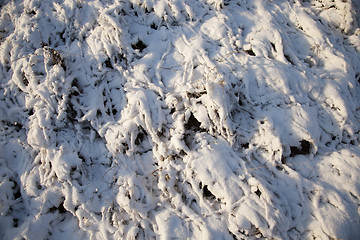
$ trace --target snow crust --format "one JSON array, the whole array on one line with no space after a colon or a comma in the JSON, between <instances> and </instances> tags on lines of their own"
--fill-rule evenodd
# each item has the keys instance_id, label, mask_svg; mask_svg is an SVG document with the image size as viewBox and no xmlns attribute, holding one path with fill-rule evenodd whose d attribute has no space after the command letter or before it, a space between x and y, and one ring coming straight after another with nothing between
<instances>
[{"instance_id":1,"label":"snow crust","mask_svg":"<svg viewBox=\"0 0 360 240\"><path fill-rule=\"evenodd\" d=\"M3 0L0 6L0 239L357 239L360 235L360 96L360 35L358 6L352 1L292 0L237 0L173 0L88 1L76 0Z\"/></svg>"}]
</instances>

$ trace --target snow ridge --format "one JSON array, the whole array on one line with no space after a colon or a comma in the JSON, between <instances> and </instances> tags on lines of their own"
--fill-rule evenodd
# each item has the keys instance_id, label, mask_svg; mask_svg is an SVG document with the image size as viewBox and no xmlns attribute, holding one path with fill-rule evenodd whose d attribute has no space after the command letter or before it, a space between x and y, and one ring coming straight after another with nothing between
<instances>
[{"instance_id":1,"label":"snow ridge","mask_svg":"<svg viewBox=\"0 0 360 240\"><path fill-rule=\"evenodd\" d=\"M356 16L356 7L352 1L212 0L190 1L141 0L119 1L45 0L8 1L0 1L0 154L0 239L285 239L354 239L360 235L359 198L360 142L360 32Z\"/></svg>"}]
</instances>

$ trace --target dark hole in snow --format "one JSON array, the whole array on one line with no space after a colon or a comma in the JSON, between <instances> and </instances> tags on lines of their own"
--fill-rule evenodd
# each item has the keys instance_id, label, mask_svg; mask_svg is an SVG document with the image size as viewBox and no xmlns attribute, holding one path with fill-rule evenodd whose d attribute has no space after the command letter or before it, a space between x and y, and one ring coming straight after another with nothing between
<instances>
[{"instance_id":1,"label":"dark hole in snow","mask_svg":"<svg viewBox=\"0 0 360 240\"><path fill-rule=\"evenodd\" d=\"M97 110L96 115L97 118L100 118L102 115L101 111L99 110Z\"/></svg>"},{"instance_id":2,"label":"dark hole in snow","mask_svg":"<svg viewBox=\"0 0 360 240\"><path fill-rule=\"evenodd\" d=\"M14 187L12 188L14 191L14 199L17 199L21 197L21 193L20 188L17 183L16 181L12 181L14 182Z\"/></svg>"},{"instance_id":3,"label":"dark hole in snow","mask_svg":"<svg viewBox=\"0 0 360 240\"><path fill-rule=\"evenodd\" d=\"M104 62L106 67L112 69L113 69L113 66L112 66L110 58L106 58L108 59Z\"/></svg>"},{"instance_id":4,"label":"dark hole in snow","mask_svg":"<svg viewBox=\"0 0 360 240\"><path fill-rule=\"evenodd\" d=\"M304 152L306 154L310 154L311 145L310 142L306 141L307 140L302 140L301 143L301 148L302 152Z\"/></svg>"},{"instance_id":5,"label":"dark hole in snow","mask_svg":"<svg viewBox=\"0 0 360 240\"><path fill-rule=\"evenodd\" d=\"M122 145L122 153L125 154L127 150L128 152L129 149L128 144L125 142L124 142L120 145Z\"/></svg>"},{"instance_id":6,"label":"dark hole in snow","mask_svg":"<svg viewBox=\"0 0 360 240\"><path fill-rule=\"evenodd\" d=\"M184 156L188 154L182 149L182 151L181 149L179 154L181 155L179 156Z\"/></svg>"},{"instance_id":7,"label":"dark hole in snow","mask_svg":"<svg viewBox=\"0 0 360 240\"><path fill-rule=\"evenodd\" d=\"M145 13L148 14L152 12L154 12L154 8L150 8L150 9L147 7L145 7Z\"/></svg>"},{"instance_id":8,"label":"dark hole in snow","mask_svg":"<svg viewBox=\"0 0 360 240\"><path fill-rule=\"evenodd\" d=\"M139 39L137 42L131 45L134 50L139 50L141 52L147 47L144 42Z\"/></svg>"},{"instance_id":9,"label":"dark hole in snow","mask_svg":"<svg viewBox=\"0 0 360 240\"><path fill-rule=\"evenodd\" d=\"M194 93L187 92L187 96L190 98L198 98L207 93L206 91L201 91L203 92L192 92Z\"/></svg>"},{"instance_id":10,"label":"dark hole in snow","mask_svg":"<svg viewBox=\"0 0 360 240\"><path fill-rule=\"evenodd\" d=\"M54 213L57 209L57 207L53 206L55 207L51 207L49 210L50 213Z\"/></svg>"},{"instance_id":11,"label":"dark hole in snow","mask_svg":"<svg viewBox=\"0 0 360 240\"><path fill-rule=\"evenodd\" d=\"M143 129L144 128L140 126L139 128L139 132L135 140L135 144L138 145L140 145L143 141L144 140L146 135L147 135L147 132Z\"/></svg>"},{"instance_id":12,"label":"dark hole in snow","mask_svg":"<svg viewBox=\"0 0 360 240\"><path fill-rule=\"evenodd\" d=\"M79 85L78 79L76 78L74 78L71 83L72 90L71 93L72 95L76 96L80 95L78 94L81 93L81 89Z\"/></svg>"},{"instance_id":13,"label":"dark hole in snow","mask_svg":"<svg viewBox=\"0 0 360 240\"><path fill-rule=\"evenodd\" d=\"M356 73L355 77L358 82L360 83L360 73Z\"/></svg>"},{"instance_id":14,"label":"dark hole in snow","mask_svg":"<svg viewBox=\"0 0 360 240\"><path fill-rule=\"evenodd\" d=\"M282 157L281 162L282 164L286 164L287 162L286 158L284 157Z\"/></svg>"},{"instance_id":15,"label":"dark hole in snow","mask_svg":"<svg viewBox=\"0 0 360 240\"><path fill-rule=\"evenodd\" d=\"M116 110L114 104L112 107L112 114L115 115L116 115L118 111Z\"/></svg>"},{"instance_id":16,"label":"dark hole in snow","mask_svg":"<svg viewBox=\"0 0 360 240\"><path fill-rule=\"evenodd\" d=\"M276 52L276 48L274 43L270 42L271 45L274 51Z\"/></svg>"},{"instance_id":17,"label":"dark hole in snow","mask_svg":"<svg viewBox=\"0 0 360 240\"><path fill-rule=\"evenodd\" d=\"M14 125L16 131L19 132L23 127L23 125L21 123L15 122Z\"/></svg>"},{"instance_id":18,"label":"dark hole in snow","mask_svg":"<svg viewBox=\"0 0 360 240\"><path fill-rule=\"evenodd\" d=\"M249 143L244 143L240 145L242 146L242 147L246 149L250 148L249 147Z\"/></svg>"},{"instance_id":19,"label":"dark hole in snow","mask_svg":"<svg viewBox=\"0 0 360 240\"><path fill-rule=\"evenodd\" d=\"M87 161L86 160L85 158L82 154L78 154L79 159L81 159L83 163Z\"/></svg>"},{"instance_id":20,"label":"dark hole in snow","mask_svg":"<svg viewBox=\"0 0 360 240\"><path fill-rule=\"evenodd\" d=\"M156 24L154 23L153 22L150 26L151 28L157 30L158 28Z\"/></svg>"},{"instance_id":21,"label":"dark hole in snow","mask_svg":"<svg viewBox=\"0 0 360 240\"><path fill-rule=\"evenodd\" d=\"M209 199L215 199L215 196L208 190L208 186L206 184L203 189L203 196Z\"/></svg>"},{"instance_id":22,"label":"dark hole in snow","mask_svg":"<svg viewBox=\"0 0 360 240\"><path fill-rule=\"evenodd\" d=\"M256 56L252 49L248 50L244 51L251 56Z\"/></svg>"},{"instance_id":23,"label":"dark hole in snow","mask_svg":"<svg viewBox=\"0 0 360 240\"><path fill-rule=\"evenodd\" d=\"M300 148L295 146L290 146L290 152L291 150L290 157L293 157L297 155L305 155L310 154L311 145L310 142L306 141L307 140L303 140L299 142L301 143Z\"/></svg>"},{"instance_id":24,"label":"dark hole in snow","mask_svg":"<svg viewBox=\"0 0 360 240\"><path fill-rule=\"evenodd\" d=\"M59 33L59 35L61 39L64 43L66 42L66 38L67 36L65 34L65 30L63 30L63 31Z\"/></svg>"},{"instance_id":25,"label":"dark hole in snow","mask_svg":"<svg viewBox=\"0 0 360 240\"><path fill-rule=\"evenodd\" d=\"M13 220L13 227L16 228L18 227L18 220L19 219L15 218Z\"/></svg>"},{"instance_id":26,"label":"dark hole in snow","mask_svg":"<svg viewBox=\"0 0 360 240\"><path fill-rule=\"evenodd\" d=\"M66 110L67 116L71 122L72 121L76 119L75 118L77 117L77 112L76 112L72 103L70 100L69 101L68 99L67 106Z\"/></svg>"},{"instance_id":27,"label":"dark hole in snow","mask_svg":"<svg viewBox=\"0 0 360 240\"><path fill-rule=\"evenodd\" d=\"M255 194L259 197L260 197L262 193L261 192L258 188L255 192Z\"/></svg>"},{"instance_id":28,"label":"dark hole in snow","mask_svg":"<svg viewBox=\"0 0 360 240\"><path fill-rule=\"evenodd\" d=\"M289 56L285 54L284 56L288 62L289 62L293 65L295 65L295 63L291 60L290 56Z\"/></svg>"},{"instance_id":29,"label":"dark hole in snow","mask_svg":"<svg viewBox=\"0 0 360 240\"><path fill-rule=\"evenodd\" d=\"M14 199L17 199L21 197L21 194L20 189L17 189L16 193L15 191L14 194Z\"/></svg>"},{"instance_id":30,"label":"dark hole in snow","mask_svg":"<svg viewBox=\"0 0 360 240\"><path fill-rule=\"evenodd\" d=\"M235 234L229 231L229 233L232 237L233 240L238 240L238 239ZM225 3L223 4L226 6L227 6Z\"/></svg>"},{"instance_id":31,"label":"dark hole in snow","mask_svg":"<svg viewBox=\"0 0 360 240\"><path fill-rule=\"evenodd\" d=\"M60 212L62 214L67 212L67 211L64 206L64 201L62 202L61 203L58 207L59 214Z\"/></svg>"},{"instance_id":32,"label":"dark hole in snow","mask_svg":"<svg viewBox=\"0 0 360 240\"><path fill-rule=\"evenodd\" d=\"M185 129L190 130L195 130L193 131L197 132L201 130L200 126L202 124L196 119L192 113L191 114L186 124L185 125Z\"/></svg>"},{"instance_id":33,"label":"dark hole in snow","mask_svg":"<svg viewBox=\"0 0 360 240\"><path fill-rule=\"evenodd\" d=\"M170 114L173 114L175 112L175 108L173 108L170 110Z\"/></svg>"},{"instance_id":34,"label":"dark hole in snow","mask_svg":"<svg viewBox=\"0 0 360 240\"><path fill-rule=\"evenodd\" d=\"M114 63L117 64L120 62L126 62L124 63L128 62L125 60L127 60L125 55L123 54L117 54L119 55L115 55L114 58Z\"/></svg>"},{"instance_id":35,"label":"dark hole in snow","mask_svg":"<svg viewBox=\"0 0 360 240\"><path fill-rule=\"evenodd\" d=\"M34 111L32 107L31 109L29 109L28 115L30 116L34 114Z\"/></svg>"},{"instance_id":36,"label":"dark hole in snow","mask_svg":"<svg viewBox=\"0 0 360 240\"><path fill-rule=\"evenodd\" d=\"M32 10L29 9L25 11L26 13L27 14L31 16L37 15L35 14L37 13L33 10Z\"/></svg>"},{"instance_id":37,"label":"dark hole in snow","mask_svg":"<svg viewBox=\"0 0 360 240\"><path fill-rule=\"evenodd\" d=\"M28 86L29 82L27 78L24 76L23 77L23 82L25 86Z\"/></svg>"}]
</instances>

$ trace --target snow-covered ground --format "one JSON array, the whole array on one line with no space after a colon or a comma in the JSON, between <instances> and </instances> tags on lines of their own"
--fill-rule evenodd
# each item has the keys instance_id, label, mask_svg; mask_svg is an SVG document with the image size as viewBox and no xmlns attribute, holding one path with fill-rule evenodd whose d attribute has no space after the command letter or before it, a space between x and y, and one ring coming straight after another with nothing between
<instances>
[{"instance_id":1,"label":"snow-covered ground","mask_svg":"<svg viewBox=\"0 0 360 240\"><path fill-rule=\"evenodd\" d=\"M360 239L360 19L356 1L331 0L132 0L128 1L92 0L1 0L0 16L0 239L283 239Z\"/></svg>"}]
</instances>

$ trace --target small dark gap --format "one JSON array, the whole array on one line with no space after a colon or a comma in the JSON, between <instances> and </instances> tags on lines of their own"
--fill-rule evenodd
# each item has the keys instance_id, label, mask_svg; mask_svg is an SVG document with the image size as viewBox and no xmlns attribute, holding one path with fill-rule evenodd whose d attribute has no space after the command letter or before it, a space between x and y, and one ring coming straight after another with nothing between
<instances>
[{"instance_id":1,"label":"small dark gap","mask_svg":"<svg viewBox=\"0 0 360 240\"><path fill-rule=\"evenodd\" d=\"M16 122L12 125L14 125L16 131L19 132L23 127L24 126L20 123Z\"/></svg>"},{"instance_id":2,"label":"small dark gap","mask_svg":"<svg viewBox=\"0 0 360 240\"><path fill-rule=\"evenodd\" d=\"M244 51L251 56L256 56L256 55L253 51L252 49Z\"/></svg>"},{"instance_id":3,"label":"small dark gap","mask_svg":"<svg viewBox=\"0 0 360 240\"><path fill-rule=\"evenodd\" d=\"M17 199L21 197L21 193L20 188L17 182L13 180L12 180L14 184L13 188L12 188L14 191L14 199Z\"/></svg>"},{"instance_id":4,"label":"small dark gap","mask_svg":"<svg viewBox=\"0 0 360 240\"><path fill-rule=\"evenodd\" d=\"M58 208L54 206L50 208L49 207L49 212L52 213L54 213L57 209Z\"/></svg>"},{"instance_id":5,"label":"small dark gap","mask_svg":"<svg viewBox=\"0 0 360 240\"><path fill-rule=\"evenodd\" d=\"M277 52L276 49L275 44L271 42L270 43L274 51Z\"/></svg>"},{"instance_id":6,"label":"small dark gap","mask_svg":"<svg viewBox=\"0 0 360 240\"><path fill-rule=\"evenodd\" d=\"M144 42L139 39L137 39L139 40L135 43L131 45L134 50L139 50L141 52L147 47Z\"/></svg>"},{"instance_id":7,"label":"small dark gap","mask_svg":"<svg viewBox=\"0 0 360 240\"><path fill-rule=\"evenodd\" d=\"M245 149L248 149L249 147L249 143L244 143L240 145L242 146L241 147Z\"/></svg>"},{"instance_id":8,"label":"small dark gap","mask_svg":"<svg viewBox=\"0 0 360 240\"><path fill-rule=\"evenodd\" d=\"M255 194L259 197L260 197L262 193L261 192L258 188L255 192Z\"/></svg>"},{"instance_id":9,"label":"small dark gap","mask_svg":"<svg viewBox=\"0 0 360 240\"><path fill-rule=\"evenodd\" d=\"M58 207L59 214L60 212L62 214L67 212L67 211L64 206L64 201L62 201Z\"/></svg>"},{"instance_id":10,"label":"small dark gap","mask_svg":"<svg viewBox=\"0 0 360 240\"><path fill-rule=\"evenodd\" d=\"M82 163L85 163L86 161L85 157L81 154L78 154L79 159L81 159Z\"/></svg>"},{"instance_id":11,"label":"small dark gap","mask_svg":"<svg viewBox=\"0 0 360 240\"><path fill-rule=\"evenodd\" d=\"M97 118L100 118L102 115L101 111L99 110L97 110L96 115Z\"/></svg>"},{"instance_id":12,"label":"small dark gap","mask_svg":"<svg viewBox=\"0 0 360 240\"><path fill-rule=\"evenodd\" d=\"M203 95L207 93L206 91L201 91L203 92L195 92L193 93L187 92L187 96L190 98L199 98Z\"/></svg>"},{"instance_id":13,"label":"small dark gap","mask_svg":"<svg viewBox=\"0 0 360 240\"><path fill-rule=\"evenodd\" d=\"M238 240L235 234L229 231L230 235L232 236L233 240ZM226 6L226 5L225 4L225 6Z\"/></svg>"},{"instance_id":14,"label":"small dark gap","mask_svg":"<svg viewBox=\"0 0 360 240\"><path fill-rule=\"evenodd\" d=\"M66 105L67 105L66 111L68 119L72 122L75 120L76 120L77 114L76 110L74 109L74 105L72 103L70 99L68 100Z\"/></svg>"},{"instance_id":15,"label":"small dark gap","mask_svg":"<svg viewBox=\"0 0 360 240\"><path fill-rule=\"evenodd\" d=\"M301 143L301 149L304 154L310 154L311 145L310 142L306 141L307 140L302 140Z\"/></svg>"},{"instance_id":16,"label":"small dark gap","mask_svg":"<svg viewBox=\"0 0 360 240\"><path fill-rule=\"evenodd\" d=\"M29 11L31 10L26 10L26 13L31 16L37 15L35 14L37 13L33 10Z\"/></svg>"},{"instance_id":17,"label":"small dark gap","mask_svg":"<svg viewBox=\"0 0 360 240\"><path fill-rule=\"evenodd\" d=\"M152 12L154 12L154 8L148 9L149 8L145 8L145 13L148 14Z\"/></svg>"},{"instance_id":18,"label":"small dark gap","mask_svg":"<svg viewBox=\"0 0 360 240\"><path fill-rule=\"evenodd\" d=\"M289 62L293 65L295 65L295 63L291 60L290 56L289 56L285 54L286 55L284 55L288 62Z\"/></svg>"},{"instance_id":19,"label":"small dark gap","mask_svg":"<svg viewBox=\"0 0 360 240\"><path fill-rule=\"evenodd\" d=\"M182 148L179 153L181 157L182 156L186 156L187 154Z\"/></svg>"},{"instance_id":20,"label":"small dark gap","mask_svg":"<svg viewBox=\"0 0 360 240\"><path fill-rule=\"evenodd\" d=\"M301 141L300 142L300 148L296 146L290 146L290 152L291 150L290 157L293 157L297 155L306 155L310 154L311 146L310 142L306 141L307 140L303 140Z\"/></svg>"},{"instance_id":21,"label":"small dark gap","mask_svg":"<svg viewBox=\"0 0 360 240\"><path fill-rule=\"evenodd\" d=\"M280 171L284 170L282 169L284 168L278 165L275 167Z\"/></svg>"},{"instance_id":22,"label":"small dark gap","mask_svg":"<svg viewBox=\"0 0 360 240\"><path fill-rule=\"evenodd\" d=\"M69 97L73 96L77 96L82 93L82 89L80 88L79 83L77 78L74 78L72 81L71 86L72 88L70 92Z\"/></svg>"},{"instance_id":23,"label":"small dark gap","mask_svg":"<svg viewBox=\"0 0 360 240\"><path fill-rule=\"evenodd\" d=\"M14 194L14 199L17 199L21 197L21 193L20 188L18 189L17 190Z\"/></svg>"},{"instance_id":24,"label":"small dark gap","mask_svg":"<svg viewBox=\"0 0 360 240\"><path fill-rule=\"evenodd\" d=\"M24 75L22 80L25 86L28 86L29 83L28 79L24 76L26 75Z\"/></svg>"},{"instance_id":25,"label":"small dark gap","mask_svg":"<svg viewBox=\"0 0 360 240\"><path fill-rule=\"evenodd\" d=\"M108 59L104 62L106 67L112 69L114 69L111 63L111 59L110 58L106 58Z\"/></svg>"},{"instance_id":26,"label":"small dark gap","mask_svg":"<svg viewBox=\"0 0 360 240\"><path fill-rule=\"evenodd\" d=\"M13 226L14 228L18 228L18 221L20 221L16 218L14 218L13 221Z\"/></svg>"},{"instance_id":27,"label":"small dark gap","mask_svg":"<svg viewBox=\"0 0 360 240\"><path fill-rule=\"evenodd\" d=\"M61 39L65 44L66 41L66 36L64 36L65 34L65 30L63 30L59 35Z\"/></svg>"},{"instance_id":28,"label":"small dark gap","mask_svg":"<svg viewBox=\"0 0 360 240\"><path fill-rule=\"evenodd\" d=\"M129 147L127 143L125 142L124 142L120 145L122 145L122 153L125 154L129 149Z\"/></svg>"},{"instance_id":29,"label":"small dark gap","mask_svg":"<svg viewBox=\"0 0 360 240\"><path fill-rule=\"evenodd\" d=\"M112 105L112 114L115 115L116 115L118 111L115 109L115 105Z\"/></svg>"},{"instance_id":30,"label":"small dark gap","mask_svg":"<svg viewBox=\"0 0 360 240\"><path fill-rule=\"evenodd\" d=\"M139 132L135 140L135 145L140 145L143 141L147 135L147 133L142 126L139 126L139 128L138 126Z\"/></svg>"},{"instance_id":31,"label":"small dark gap","mask_svg":"<svg viewBox=\"0 0 360 240\"><path fill-rule=\"evenodd\" d=\"M156 24L154 23L153 22L150 26L152 29L157 30L158 28Z\"/></svg>"},{"instance_id":32,"label":"small dark gap","mask_svg":"<svg viewBox=\"0 0 360 240\"><path fill-rule=\"evenodd\" d=\"M190 130L194 130L196 132L203 130L200 127L201 123L196 119L192 113L191 114L186 124L185 125L185 129Z\"/></svg>"},{"instance_id":33,"label":"small dark gap","mask_svg":"<svg viewBox=\"0 0 360 240\"><path fill-rule=\"evenodd\" d=\"M212 192L208 190L208 186L206 184L203 189L203 196L209 199L213 199L217 198L212 194Z\"/></svg>"}]
</instances>

